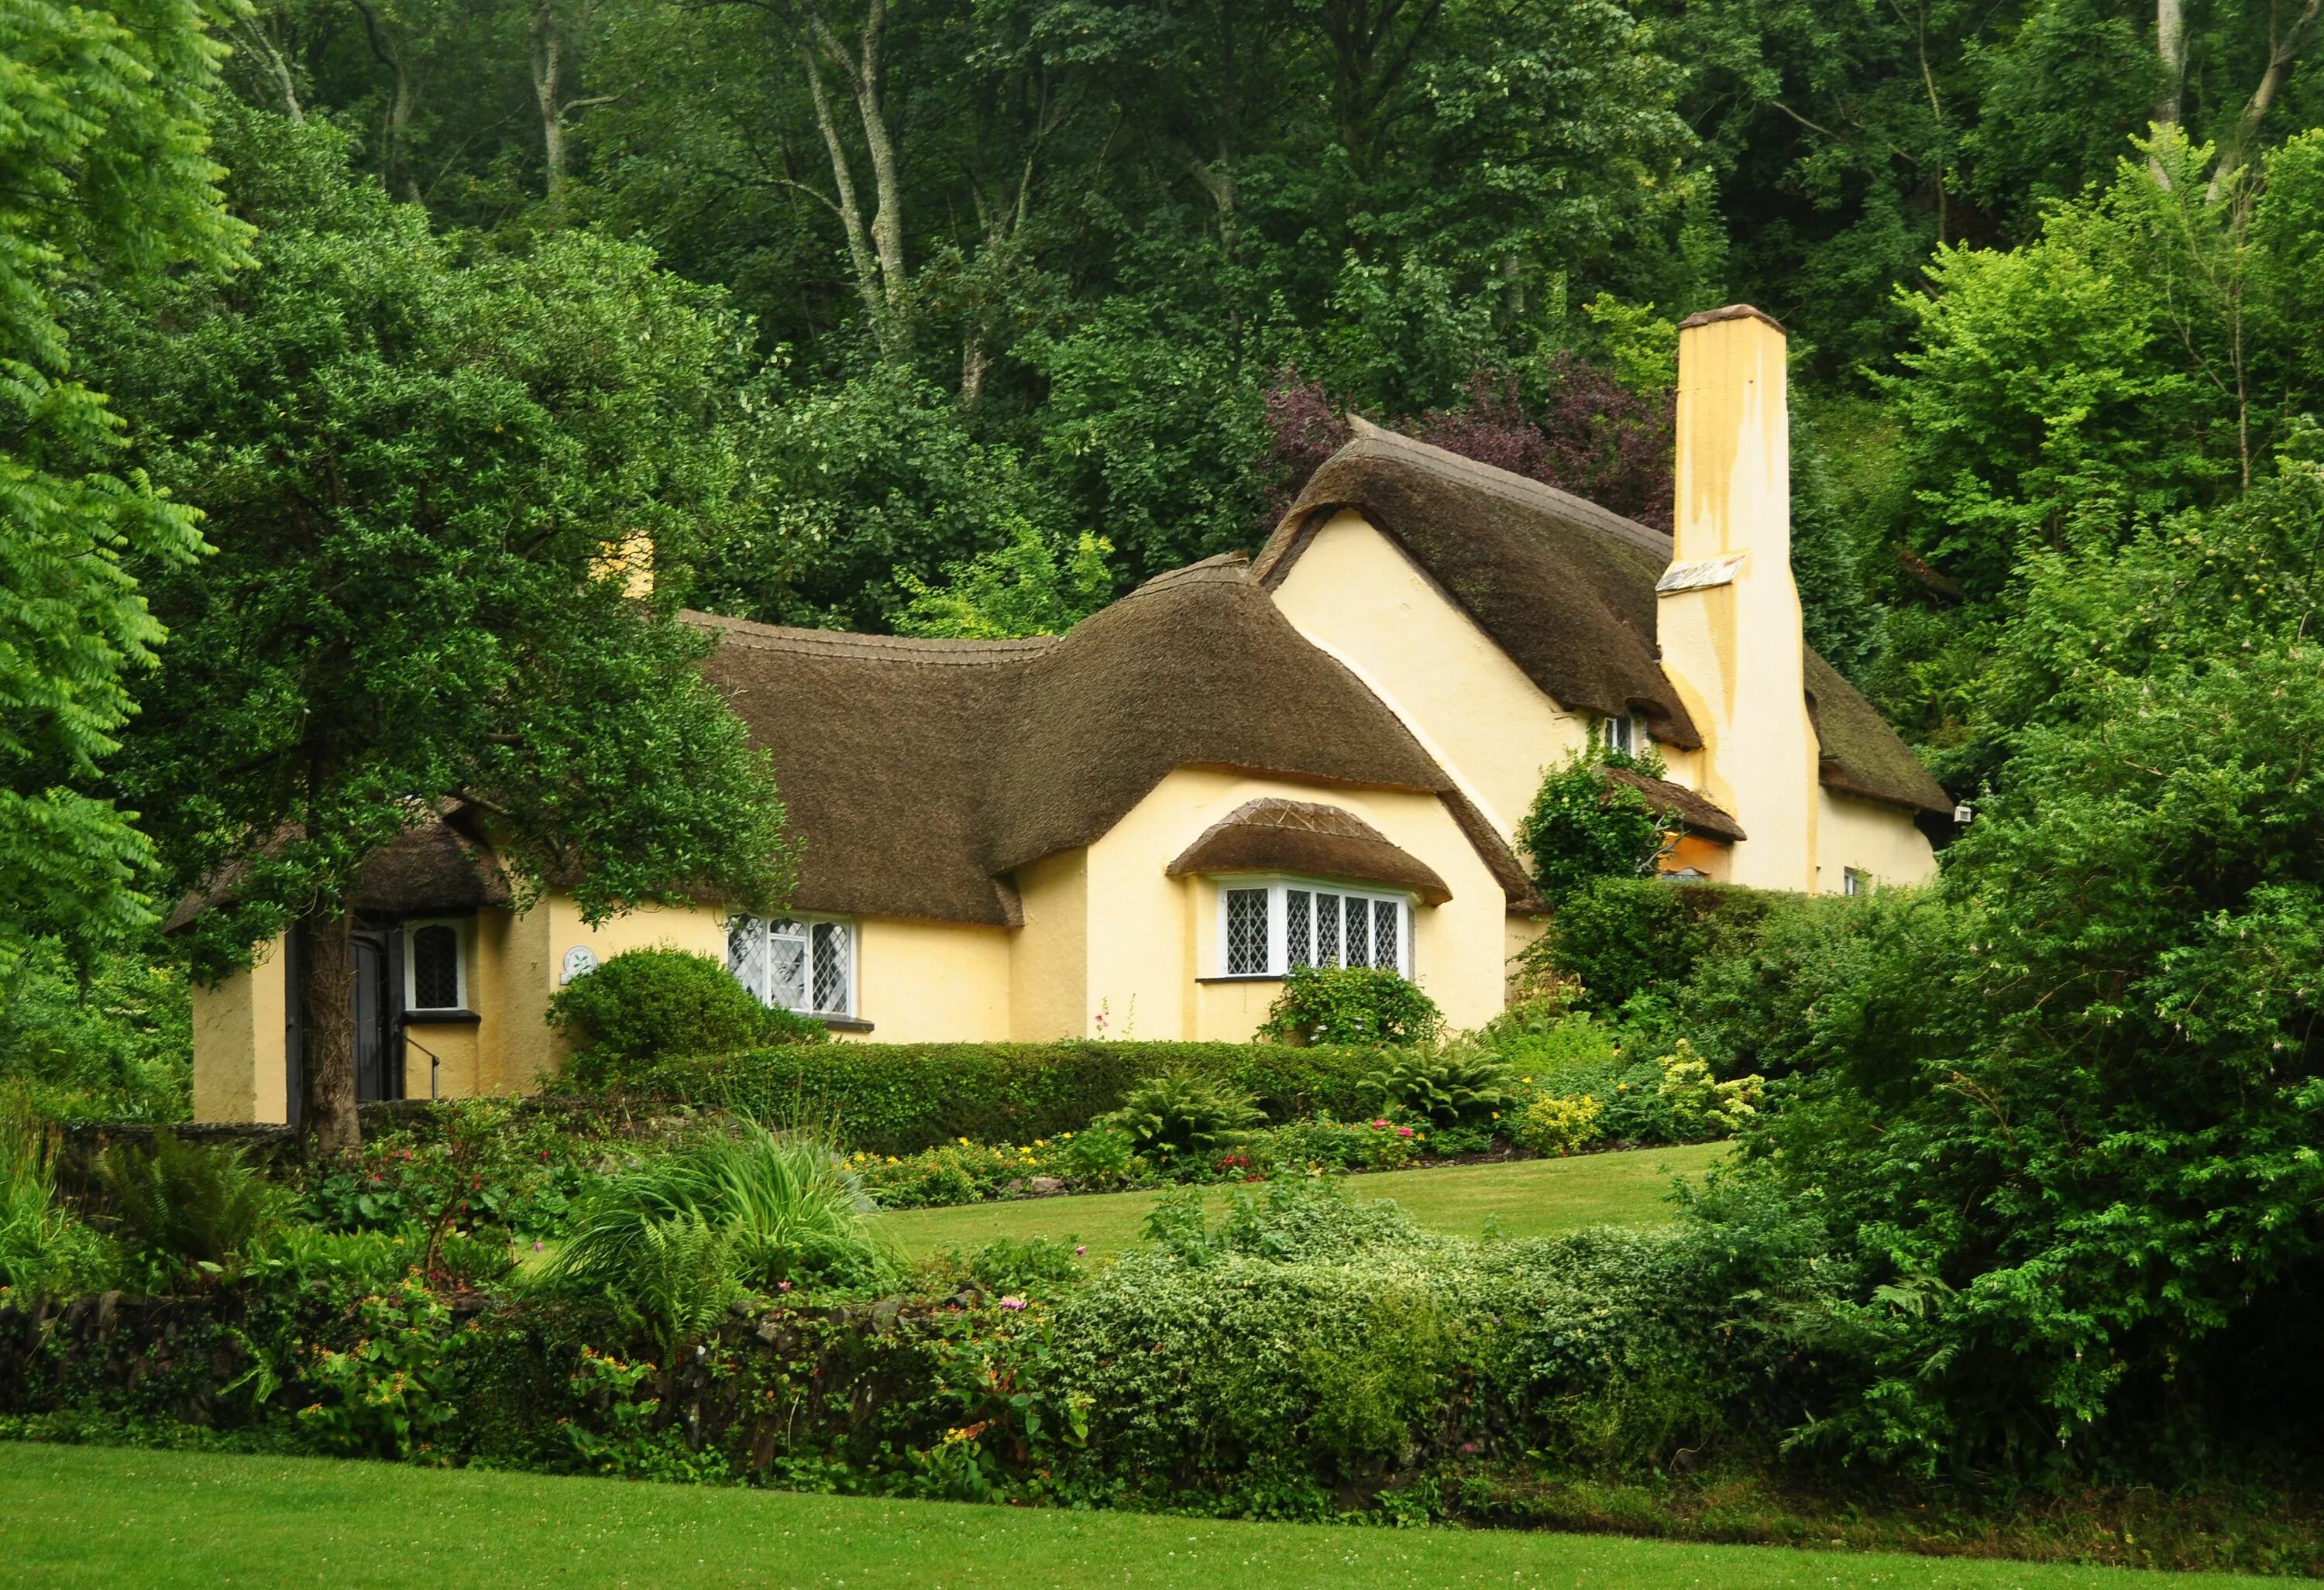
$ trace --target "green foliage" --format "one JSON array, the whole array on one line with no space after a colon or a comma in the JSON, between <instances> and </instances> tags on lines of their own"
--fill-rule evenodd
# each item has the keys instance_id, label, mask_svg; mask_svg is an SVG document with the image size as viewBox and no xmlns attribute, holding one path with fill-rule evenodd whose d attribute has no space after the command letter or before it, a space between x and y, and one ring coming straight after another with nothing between
<instances>
[{"instance_id":1,"label":"green foliage","mask_svg":"<svg viewBox=\"0 0 2324 1590\"><path fill-rule=\"evenodd\" d=\"M850 1043L784 1047L734 1056L667 1061L633 1079L642 1091L674 1101L723 1107L761 1118L832 1124L838 1139L853 1149L899 1155L948 1143L1025 1144L1043 1137L1054 1142L1120 1106L1132 1089L1150 1078L1179 1074L1199 1075L1251 1098L1270 1119L1281 1121L1323 1111L1346 1119L1369 1112L1374 1100L1364 1079L1381 1065L1378 1050L1353 1047L1122 1042L1070 1042L1045 1044L887 1044Z\"/></svg>"},{"instance_id":2,"label":"green foliage","mask_svg":"<svg viewBox=\"0 0 2324 1590\"><path fill-rule=\"evenodd\" d=\"M1729 1134L1744 1127L1757 1113L1765 1079L1753 1074L1721 1082L1713 1078L1709 1063L1695 1052L1689 1040L1681 1038L1674 1052L1656 1062L1661 1076L1656 1096L1669 1110L1682 1141Z\"/></svg>"},{"instance_id":3,"label":"green foliage","mask_svg":"<svg viewBox=\"0 0 2324 1590\"><path fill-rule=\"evenodd\" d=\"M828 1035L819 1023L760 1005L716 958L668 947L622 951L553 995L548 1011L549 1025L576 1038L579 1046L567 1064L568 1074L584 1086L611 1086L665 1058L702 1054L728 1054L773 1043L820 1041Z\"/></svg>"},{"instance_id":4,"label":"green foliage","mask_svg":"<svg viewBox=\"0 0 2324 1590\"><path fill-rule=\"evenodd\" d=\"M743 909L778 903L790 879L781 808L766 760L694 665L710 642L675 616L693 549L733 511L742 486L727 412L738 327L707 294L659 272L643 250L575 232L465 262L409 207L346 170L344 142L325 127L240 111L224 121L236 200L260 222L259 270L229 278L205 271L90 299L78 327L90 366L109 379L154 482L204 505L218 552L195 565L147 571L154 607L183 643L143 691L137 747L123 766L177 879L189 883L239 864L235 901L204 914L190 935L198 974L215 975L300 915L331 941L359 868L421 814L466 798L489 803L497 852L524 888L558 876L593 920L643 902L679 903L707 887ZM608 550L632 555L650 537L659 579L651 602L632 601ZM319 1111L335 1139L353 1131L333 1108Z\"/></svg>"},{"instance_id":5,"label":"green foliage","mask_svg":"<svg viewBox=\"0 0 2324 1590\"><path fill-rule=\"evenodd\" d=\"M1083 532L1062 567L1052 544L1029 523L1019 520L1012 543L946 569L947 586L932 588L905 569L898 573L897 583L910 599L895 621L899 633L928 637L985 639L1061 633L1111 599L1114 581L1106 560L1113 548L1108 540Z\"/></svg>"},{"instance_id":6,"label":"green foliage","mask_svg":"<svg viewBox=\"0 0 2324 1590\"><path fill-rule=\"evenodd\" d=\"M1431 1042L1443 1028L1443 1011L1417 985L1386 968L1296 967L1290 970L1259 1034L1278 1043L1306 1044L1420 1044Z\"/></svg>"},{"instance_id":7,"label":"green foliage","mask_svg":"<svg viewBox=\"0 0 2324 1590\"><path fill-rule=\"evenodd\" d=\"M1407 1049L1388 1068L1369 1080L1378 1088L1382 1110L1406 1110L1442 1126L1481 1126L1514 1101L1511 1070L1503 1057L1481 1044L1461 1043L1440 1048Z\"/></svg>"},{"instance_id":8,"label":"green foliage","mask_svg":"<svg viewBox=\"0 0 2324 1590\"><path fill-rule=\"evenodd\" d=\"M1546 1154L1567 1155L1587 1145L1599 1138L1603 1106L1591 1095L1562 1096L1544 1092L1526 1106L1518 1118L1516 1136L1523 1145Z\"/></svg>"},{"instance_id":9,"label":"green foliage","mask_svg":"<svg viewBox=\"0 0 2324 1590\"><path fill-rule=\"evenodd\" d=\"M1120 1107L1094 1124L1127 1135L1139 1154L1164 1161L1218 1153L1237 1142L1244 1131L1266 1118L1248 1096L1211 1078L1179 1072L1153 1078L1133 1089Z\"/></svg>"},{"instance_id":10,"label":"green foliage","mask_svg":"<svg viewBox=\"0 0 2324 1590\"><path fill-rule=\"evenodd\" d=\"M153 1267L156 1280L217 1274L274 1227L280 1199L265 1177L238 1148L185 1142L166 1127L154 1132L150 1146L123 1143L107 1149L98 1162L97 1178L126 1250Z\"/></svg>"},{"instance_id":11,"label":"green foliage","mask_svg":"<svg viewBox=\"0 0 2324 1590\"><path fill-rule=\"evenodd\" d=\"M88 1284L97 1278L106 1257L95 1235L60 1201L57 1192L53 1132L21 1086L0 1088L0 1296L13 1291L21 1300Z\"/></svg>"},{"instance_id":12,"label":"green foliage","mask_svg":"<svg viewBox=\"0 0 2324 1590\"><path fill-rule=\"evenodd\" d=\"M659 1155L604 1182L586 1201L543 1277L545 1284L610 1300L655 1330L668 1350L699 1336L742 1286L768 1291L798 1283L865 1284L886 1275L890 1261L862 1223L868 1205L853 1175L831 1151L806 1138L780 1135L745 1120L732 1130Z\"/></svg>"},{"instance_id":13,"label":"green foliage","mask_svg":"<svg viewBox=\"0 0 2324 1590\"><path fill-rule=\"evenodd\" d=\"M1569 754L1562 764L1546 771L1532 804L1517 827L1517 846L1530 859L1535 879L1544 896L1555 905L1600 879L1635 879L1653 872L1681 831L1674 813L1658 813L1642 790L1606 777L1609 767L1632 767L1632 758L1595 743ZM1644 769L1658 776L1658 767Z\"/></svg>"},{"instance_id":14,"label":"green foliage","mask_svg":"<svg viewBox=\"0 0 2324 1590\"><path fill-rule=\"evenodd\" d=\"M1699 967L1754 942L1770 912L1792 906L1766 893L1727 886L1678 883L1655 879L1609 877L1591 880L1559 899L1547 932L1527 951L1527 967L1578 981L1591 1007L1611 1013L1642 994L1674 997Z\"/></svg>"},{"instance_id":15,"label":"green foliage","mask_svg":"<svg viewBox=\"0 0 2324 1590\"><path fill-rule=\"evenodd\" d=\"M309 1362L300 1366L305 1383L318 1394L297 1414L300 1429L317 1448L334 1456L443 1462L433 1448L459 1415L463 1350L474 1342L474 1327L455 1328L449 1308L417 1278L407 1277L352 1305L356 1340L344 1351L315 1344Z\"/></svg>"},{"instance_id":16,"label":"green foliage","mask_svg":"<svg viewBox=\"0 0 2324 1590\"><path fill-rule=\"evenodd\" d=\"M0 162L11 174L0 201L0 979L37 940L62 936L88 950L135 932L152 919L138 887L152 853L125 814L94 785L132 711L127 677L152 666L163 633L137 589L135 565L189 565L200 549L197 512L123 464L120 424L74 356L63 322L70 298L102 282L150 283L183 266L224 270L242 262L245 229L226 216L208 149L208 120L224 48L209 32L218 14L198 0L132 0L87 6L27 0L0 14L0 60L8 62L7 124L0 133Z\"/></svg>"},{"instance_id":17,"label":"green foliage","mask_svg":"<svg viewBox=\"0 0 2324 1590\"><path fill-rule=\"evenodd\" d=\"M144 946L103 949L73 960L53 941L35 945L0 971L0 1082L26 1088L41 1111L52 1118L99 1118L143 1121L181 1121L191 1113L191 1026L189 990L184 970Z\"/></svg>"}]
</instances>

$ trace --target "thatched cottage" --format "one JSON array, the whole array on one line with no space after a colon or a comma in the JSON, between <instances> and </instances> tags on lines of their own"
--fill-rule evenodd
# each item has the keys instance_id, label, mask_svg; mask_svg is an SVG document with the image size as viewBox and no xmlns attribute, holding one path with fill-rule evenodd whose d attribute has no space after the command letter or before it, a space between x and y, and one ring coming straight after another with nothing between
<instances>
[{"instance_id":1,"label":"thatched cottage","mask_svg":"<svg viewBox=\"0 0 2324 1590\"><path fill-rule=\"evenodd\" d=\"M1858 693L1803 644L1790 560L1784 335L1766 317L1740 307L1695 317L1682 331L1675 537L1665 536L1560 492L1367 426L1315 473L1255 561L1230 555L1157 577L1062 636L1000 641L927 640L785 629L699 614L721 638L706 670L774 759L803 859L791 915L771 923L700 908L636 913L593 929L556 893L519 914L485 846L451 823L414 829L365 878L358 1074L363 1097L455 1096L535 1086L558 1058L540 1016L556 988L625 947L668 942L720 956L755 995L880 1040L1246 1039L1295 964L1388 965L1420 982L1459 1026L1482 1023L1504 1004L1508 958L1537 931L1537 905L1511 842L1545 769L1594 736L1662 753L1686 833L1669 865L1731 882L1814 893L1925 878L1934 864L1920 820L1952 804ZM292 945L196 998L196 1114L202 1119L281 1119L300 1094Z\"/></svg>"}]
</instances>

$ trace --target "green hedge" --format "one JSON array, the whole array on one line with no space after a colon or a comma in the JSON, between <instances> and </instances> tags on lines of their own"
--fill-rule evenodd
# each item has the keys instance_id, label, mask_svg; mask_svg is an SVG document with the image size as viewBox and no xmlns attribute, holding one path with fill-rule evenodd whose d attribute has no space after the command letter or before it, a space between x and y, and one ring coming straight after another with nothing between
<instances>
[{"instance_id":1,"label":"green hedge","mask_svg":"<svg viewBox=\"0 0 2324 1590\"><path fill-rule=\"evenodd\" d=\"M1250 1094L1273 1122L1327 1112L1344 1119L1373 1114L1380 1100L1363 1080L1392 1063L1393 1051L1371 1046L1296 1047L1249 1043L1059 1042L1051 1043L837 1043L788 1046L733 1055L678 1058L632 1073L633 1087L670 1100L740 1108L758 1116L819 1126L832 1122L844 1145L879 1153L906 1154L961 1137L982 1143L1022 1143L1076 1129L1119 1106L1130 1089L1148 1078L1184 1071L1218 1079Z\"/></svg>"},{"instance_id":2,"label":"green hedge","mask_svg":"<svg viewBox=\"0 0 2324 1590\"><path fill-rule=\"evenodd\" d=\"M1744 951L1784 897L1751 888L1715 884L1683 884L1642 879L1600 879L1568 896L1557 908L1550 932L1550 954L1557 971L1581 979L1594 1008L1613 1012L1637 993L1658 993L1674 997L1706 958Z\"/></svg>"}]
</instances>

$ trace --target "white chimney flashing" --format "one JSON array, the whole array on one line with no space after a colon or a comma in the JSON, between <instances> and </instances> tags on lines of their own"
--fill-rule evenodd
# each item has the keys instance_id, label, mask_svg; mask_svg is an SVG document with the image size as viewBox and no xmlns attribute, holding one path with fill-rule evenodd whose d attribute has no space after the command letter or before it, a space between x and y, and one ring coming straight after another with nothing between
<instances>
[{"instance_id":1,"label":"white chimney flashing","mask_svg":"<svg viewBox=\"0 0 2324 1590\"><path fill-rule=\"evenodd\" d=\"M1655 588L1658 594L1669 594L1732 584L1741 571L1749 555L1746 552L1706 559L1672 564L1658 579Z\"/></svg>"}]
</instances>

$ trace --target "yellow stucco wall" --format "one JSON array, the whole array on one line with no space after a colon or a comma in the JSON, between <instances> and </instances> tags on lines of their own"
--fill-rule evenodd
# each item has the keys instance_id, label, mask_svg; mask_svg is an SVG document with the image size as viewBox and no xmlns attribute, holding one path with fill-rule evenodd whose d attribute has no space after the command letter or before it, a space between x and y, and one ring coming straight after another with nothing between
<instances>
[{"instance_id":1,"label":"yellow stucco wall","mask_svg":"<svg viewBox=\"0 0 2324 1590\"><path fill-rule=\"evenodd\" d=\"M1841 892L1845 869L1852 868L1867 872L1879 885L1916 885L1933 878L1938 865L1928 840L1902 811L1886 804L1823 789L1819 792L1821 806L1819 826L1820 851L1817 886L1820 892Z\"/></svg>"},{"instance_id":2,"label":"yellow stucco wall","mask_svg":"<svg viewBox=\"0 0 2324 1590\"><path fill-rule=\"evenodd\" d=\"M1338 513L1313 536L1274 593L1278 607L1306 639L1342 662L1392 709L1501 833L1512 837L1539 786L1544 770L1588 740L1591 724L1546 696L1469 616L1445 596L1396 544L1353 510Z\"/></svg>"},{"instance_id":3,"label":"yellow stucco wall","mask_svg":"<svg viewBox=\"0 0 2324 1590\"><path fill-rule=\"evenodd\" d=\"M511 919L500 942L497 968L479 980L496 988L499 1005L479 1011L484 1017L477 1089L484 1092L530 1091L553 1074L571 1047L567 1038L547 1027L545 1017L549 1001L559 987L565 956L574 946L588 947L600 963L623 951L666 945L725 960L724 911L706 905L680 907L649 907L619 915L594 927L585 922L578 905L569 896L551 892L523 914ZM478 942L491 941L495 935L480 930Z\"/></svg>"},{"instance_id":4,"label":"yellow stucco wall","mask_svg":"<svg viewBox=\"0 0 2324 1590\"><path fill-rule=\"evenodd\" d=\"M1010 1035L1018 1041L1034 1042L1078 1036L1085 1030L1090 914L1086 852L1075 849L1019 869L1016 876L1025 924L1013 934L1010 960Z\"/></svg>"},{"instance_id":5,"label":"yellow stucco wall","mask_svg":"<svg viewBox=\"0 0 2324 1590\"><path fill-rule=\"evenodd\" d=\"M1215 886L1207 879L1171 878L1164 869L1206 829L1249 800L1271 796L1335 804L1362 818L1444 878L1453 897L1442 906L1418 906L1413 942L1416 976L1457 1028L1479 1025L1505 1006L1508 913L1501 890L1440 800L1432 795L1317 786L1191 767L1171 773L1108 833L1083 853L1086 905L1086 975L1076 1035L1105 1034L1119 1038L1240 1041L1250 1037L1279 988L1274 981L1204 982L1222 966ZM1019 1028L1019 1039L1068 1034ZM1028 933L1035 919L1030 890L1027 892Z\"/></svg>"},{"instance_id":6,"label":"yellow stucco wall","mask_svg":"<svg viewBox=\"0 0 2324 1590\"><path fill-rule=\"evenodd\" d=\"M866 1037L873 1042L1006 1041L1011 1034L1012 933L1001 928L890 918L864 918L858 924L858 1004L861 1016L873 1024Z\"/></svg>"},{"instance_id":7,"label":"yellow stucco wall","mask_svg":"<svg viewBox=\"0 0 2324 1590\"><path fill-rule=\"evenodd\" d=\"M195 986L191 992L194 1119L206 1122L283 1122L286 1118L287 959L281 938L261 948L251 969L236 972L213 987Z\"/></svg>"}]
</instances>

